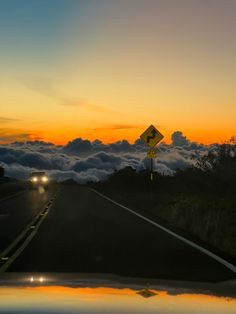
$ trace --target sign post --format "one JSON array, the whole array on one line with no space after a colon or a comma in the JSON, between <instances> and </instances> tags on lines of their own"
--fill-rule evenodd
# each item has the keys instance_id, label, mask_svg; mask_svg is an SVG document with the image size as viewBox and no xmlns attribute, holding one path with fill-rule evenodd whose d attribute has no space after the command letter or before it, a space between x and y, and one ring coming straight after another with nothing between
<instances>
[{"instance_id":1,"label":"sign post","mask_svg":"<svg viewBox=\"0 0 236 314\"><path fill-rule=\"evenodd\" d=\"M156 158L156 153L155 146L165 137L152 125L151 125L141 134L140 138L150 147L147 153L147 157L150 158L150 178L152 182L153 180L153 159Z\"/></svg>"},{"instance_id":2,"label":"sign post","mask_svg":"<svg viewBox=\"0 0 236 314\"><path fill-rule=\"evenodd\" d=\"M150 166L151 169L150 174L150 178L152 182L153 180L153 158L150 158L150 164L151 168Z\"/></svg>"}]
</instances>

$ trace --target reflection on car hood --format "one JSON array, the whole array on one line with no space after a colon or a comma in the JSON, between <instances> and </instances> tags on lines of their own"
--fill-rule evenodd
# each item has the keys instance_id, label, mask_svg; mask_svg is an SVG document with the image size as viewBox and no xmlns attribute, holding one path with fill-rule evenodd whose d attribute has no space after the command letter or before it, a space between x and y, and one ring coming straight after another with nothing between
<instances>
[{"instance_id":1,"label":"reflection on car hood","mask_svg":"<svg viewBox=\"0 0 236 314\"><path fill-rule=\"evenodd\" d=\"M152 280L148 282L143 279L136 279L122 278L112 275L110 276L78 274L14 274L8 273L0 275L0 313L89 313L93 314L102 313L143 313L147 314L152 313L160 313L164 314L175 313L195 313L197 308L197 313L222 313L226 314L231 313L235 313L236 307L236 282L232 281L212 284L206 283L163 281Z\"/></svg>"}]
</instances>

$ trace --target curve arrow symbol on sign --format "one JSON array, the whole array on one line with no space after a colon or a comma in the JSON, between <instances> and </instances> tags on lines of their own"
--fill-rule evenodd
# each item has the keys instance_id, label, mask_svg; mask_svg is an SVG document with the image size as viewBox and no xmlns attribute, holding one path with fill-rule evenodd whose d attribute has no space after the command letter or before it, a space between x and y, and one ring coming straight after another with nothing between
<instances>
[{"instance_id":1,"label":"curve arrow symbol on sign","mask_svg":"<svg viewBox=\"0 0 236 314\"><path fill-rule=\"evenodd\" d=\"M152 135L147 137L147 143L149 143L151 139L154 139L157 133L154 128L151 132L152 134Z\"/></svg>"}]
</instances>

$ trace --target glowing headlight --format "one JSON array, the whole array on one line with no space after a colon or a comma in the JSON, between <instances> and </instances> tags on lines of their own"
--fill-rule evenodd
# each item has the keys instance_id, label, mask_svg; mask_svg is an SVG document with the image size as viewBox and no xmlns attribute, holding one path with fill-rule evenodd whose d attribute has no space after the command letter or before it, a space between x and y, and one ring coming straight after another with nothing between
<instances>
[{"instance_id":1,"label":"glowing headlight","mask_svg":"<svg viewBox=\"0 0 236 314\"><path fill-rule=\"evenodd\" d=\"M45 280L45 278L41 276L42 277L33 277L33 276L29 278L29 281L32 283L38 283L36 282L43 283Z\"/></svg>"},{"instance_id":2,"label":"glowing headlight","mask_svg":"<svg viewBox=\"0 0 236 314\"><path fill-rule=\"evenodd\" d=\"M42 177L42 181L45 182L49 181L48 180L48 178L46 177Z\"/></svg>"},{"instance_id":3,"label":"glowing headlight","mask_svg":"<svg viewBox=\"0 0 236 314\"><path fill-rule=\"evenodd\" d=\"M33 182L37 182L38 180L38 178L37 177L33 177L32 180Z\"/></svg>"}]
</instances>

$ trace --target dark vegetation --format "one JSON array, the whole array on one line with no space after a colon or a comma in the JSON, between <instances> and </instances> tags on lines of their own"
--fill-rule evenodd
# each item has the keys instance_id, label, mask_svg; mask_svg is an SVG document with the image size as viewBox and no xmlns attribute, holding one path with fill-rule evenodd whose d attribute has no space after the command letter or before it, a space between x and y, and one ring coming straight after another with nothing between
<instances>
[{"instance_id":1,"label":"dark vegetation","mask_svg":"<svg viewBox=\"0 0 236 314\"><path fill-rule=\"evenodd\" d=\"M154 175L154 180L150 182L150 174L148 171L138 172L129 167L116 172L105 181L93 184L93 187L125 205L146 215L157 221L192 237L196 240L204 243L224 255L231 257L235 262L236 252L236 141L233 137L230 141L220 145L213 151L198 159L193 167L182 170L178 170L174 176L166 176L156 173Z\"/></svg>"}]
</instances>

